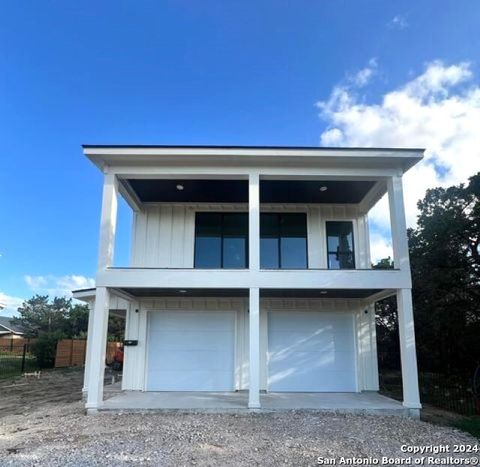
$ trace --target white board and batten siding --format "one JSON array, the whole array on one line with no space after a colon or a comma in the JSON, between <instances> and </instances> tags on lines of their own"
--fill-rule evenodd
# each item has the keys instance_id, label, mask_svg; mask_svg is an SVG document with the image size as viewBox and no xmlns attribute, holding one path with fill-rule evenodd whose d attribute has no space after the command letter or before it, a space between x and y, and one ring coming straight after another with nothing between
<instances>
[{"instance_id":1,"label":"white board and batten siding","mask_svg":"<svg viewBox=\"0 0 480 467\"><path fill-rule=\"evenodd\" d=\"M205 211L246 212L247 206L243 205L191 204L153 204L146 206L142 211L134 213L131 259L130 267L187 268L193 268L194 264L195 222L195 213ZM307 213L308 259L310 268L327 268L326 235L326 222L342 220L353 222L355 250L355 259L357 268L370 268L369 237L367 219L364 214L359 214L356 205L324 205L320 206L304 205L264 205L261 212L303 212Z\"/></svg>"},{"instance_id":2,"label":"white board and batten siding","mask_svg":"<svg viewBox=\"0 0 480 467\"><path fill-rule=\"evenodd\" d=\"M187 268L193 268L194 250L195 210L191 207L180 205L154 205L134 214L131 260L131 267Z\"/></svg>"}]
</instances>

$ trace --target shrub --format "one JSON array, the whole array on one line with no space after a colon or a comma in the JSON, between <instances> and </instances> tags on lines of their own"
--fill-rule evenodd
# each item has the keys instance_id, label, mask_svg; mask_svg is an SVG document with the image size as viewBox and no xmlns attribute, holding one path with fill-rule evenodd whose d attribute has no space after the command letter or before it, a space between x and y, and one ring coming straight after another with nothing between
<instances>
[{"instance_id":1,"label":"shrub","mask_svg":"<svg viewBox=\"0 0 480 467\"><path fill-rule=\"evenodd\" d=\"M55 362L56 350L57 342L64 337L61 332L52 332L40 334L37 340L32 346L32 353L36 356L37 363L40 368L52 368Z\"/></svg>"}]
</instances>

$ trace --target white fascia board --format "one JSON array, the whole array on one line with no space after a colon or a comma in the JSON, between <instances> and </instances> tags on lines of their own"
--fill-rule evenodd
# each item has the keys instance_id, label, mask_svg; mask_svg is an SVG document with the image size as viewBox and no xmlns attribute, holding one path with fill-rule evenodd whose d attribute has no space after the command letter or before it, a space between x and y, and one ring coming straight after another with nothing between
<instances>
[{"instance_id":1,"label":"white fascia board","mask_svg":"<svg viewBox=\"0 0 480 467\"><path fill-rule=\"evenodd\" d=\"M202 166L208 165L237 163L243 166L256 166L263 164L278 166L290 165L295 166L307 165L330 166L382 167L395 168L404 172L423 158L423 149L365 148L263 148L180 147L119 147L89 146L84 148L84 154L103 171L107 167L112 167L117 165L150 166L182 162L188 164L196 163Z\"/></svg>"},{"instance_id":2,"label":"white fascia board","mask_svg":"<svg viewBox=\"0 0 480 467\"><path fill-rule=\"evenodd\" d=\"M73 298L86 303L90 302L95 300L96 294L96 289L90 289L86 290L73 291L72 294ZM120 290L114 289L110 290L110 294L124 300L129 301L135 300L135 297L125 292Z\"/></svg>"},{"instance_id":3,"label":"white fascia board","mask_svg":"<svg viewBox=\"0 0 480 467\"><path fill-rule=\"evenodd\" d=\"M72 297L77 300L87 303L95 299L95 295L96 293L95 289L89 289L85 290L82 290L72 291Z\"/></svg>"},{"instance_id":4,"label":"white fascia board","mask_svg":"<svg viewBox=\"0 0 480 467\"><path fill-rule=\"evenodd\" d=\"M164 287L177 289L192 288L219 288L244 289L251 288L288 289L394 289L411 287L411 280L409 272L397 270L297 270L259 271L171 269L141 268L113 268L98 272L96 283L100 286L116 288L158 288Z\"/></svg>"}]
</instances>

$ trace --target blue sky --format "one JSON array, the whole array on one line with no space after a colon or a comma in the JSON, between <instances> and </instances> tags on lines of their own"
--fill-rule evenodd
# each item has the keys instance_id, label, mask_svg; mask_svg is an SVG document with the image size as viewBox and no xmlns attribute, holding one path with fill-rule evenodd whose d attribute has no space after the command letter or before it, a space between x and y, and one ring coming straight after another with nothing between
<instances>
[{"instance_id":1,"label":"blue sky","mask_svg":"<svg viewBox=\"0 0 480 467\"><path fill-rule=\"evenodd\" d=\"M477 99L480 40L480 4L476 1L288 1L83 1L71 2L3 0L0 23L0 203L3 223L0 232L0 298L11 304L38 291L62 292L72 285L90 283L95 274L102 175L82 154L80 144L174 144L311 145L385 142L382 136L365 127L359 135L349 116L364 117L376 111L380 121L406 113L397 106L393 116L385 96L395 100L398 94L413 99L432 121L442 109L446 129L459 114L445 110L453 97L461 102L468 119L461 121L462 128L473 127L460 147L471 171L480 169L479 154L471 156L466 148L474 146L474 121L480 106ZM417 175L429 183L462 181L467 174L448 167L452 151L441 135L427 136L422 122L415 122L418 132L386 141L392 145L424 145L432 148L432 158L452 176L442 178L436 171ZM386 251L388 240L382 241L386 227L378 217L371 219L380 251ZM119 263L127 262L128 234L119 237ZM336 99L336 90L347 96L347 101ZM128 221L122 209L122 232Z\"/></svg>"}]
</instances>

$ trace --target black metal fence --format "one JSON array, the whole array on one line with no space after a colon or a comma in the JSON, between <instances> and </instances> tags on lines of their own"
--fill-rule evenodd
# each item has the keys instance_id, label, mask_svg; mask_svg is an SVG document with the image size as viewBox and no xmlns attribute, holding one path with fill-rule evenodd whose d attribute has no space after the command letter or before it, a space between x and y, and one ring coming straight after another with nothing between
<instances>
[{"instance_id":1,"label":"black metal fence","mask_svg":"<svg viewBox=\"0 0 480 467\"><path fill-rule=\"evenodd\" d=\"M463 377L448 377L444 375L431 373L420 374L420 397L422 402L454 412L465 415L472 415L476 414L477 405L473 391L472 379L467 376Z\"/></svg>"},{"instance_id":2,"label":"black metal fence","mask_svg":"<svg viewBox=\"0 0 480 467\"><path fill-rule=\"evenodd\" d=\"M5 345L0 345L0 379L23 374L25 372L35 371L37 368L36 360L31 351L32 344L21 342L17 344L14 341Z\"/></svg>"},{"instance_id":3,"label":"black metal fence","mask_svg":"<svg viewBox=\"0 0 480 467\"><path fill-rule=\"evenodd\" d=\"M479 414L480 406L473 392L473 384L472 377L466 376L458 376L444 375L436 373L419 373L419 380L420 398L422 403L427 404L450 411L464 415L472 415ZM380 388L382 392L391 397L402 400L402 388L401 375L399 371L386 371L380 373Z\"/></svg>"}]
</instances>

